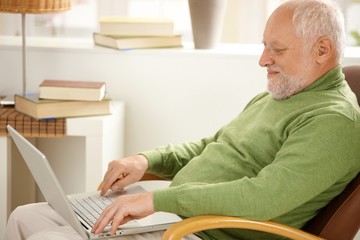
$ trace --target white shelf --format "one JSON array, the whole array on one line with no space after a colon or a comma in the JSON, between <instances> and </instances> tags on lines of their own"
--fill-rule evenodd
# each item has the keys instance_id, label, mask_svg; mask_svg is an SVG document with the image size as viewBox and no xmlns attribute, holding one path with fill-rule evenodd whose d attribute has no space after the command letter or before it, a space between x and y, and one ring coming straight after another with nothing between
<instances>
[{"instance_id":1,"label":"white shelf","mask_svg":"<svg viewBox=\"0 0 360 240\"><path fill-rule=\"evenodd\" d=\"M113 101L113 114L93 117L71 118L66 119L67 129L67 135L63 138L43 138L31 139L42 152L46 155L66 194L95 190L100 182L107 168L108 162L114 159L123 157L124 119L124 102ZM11 197L16 190L12 185L12 174L16 175L17 173L11 170L14 159L18 155L10 137L2 136L0 138L0 233L4 234L7 220L13 206ZM34 183L24 181L22 184L32 187ZM0 240L4 237L0 235ZM24 196L26 199L30 196ZM36 192L32 195L36 196Z\"/></svg>"}]
</instances>

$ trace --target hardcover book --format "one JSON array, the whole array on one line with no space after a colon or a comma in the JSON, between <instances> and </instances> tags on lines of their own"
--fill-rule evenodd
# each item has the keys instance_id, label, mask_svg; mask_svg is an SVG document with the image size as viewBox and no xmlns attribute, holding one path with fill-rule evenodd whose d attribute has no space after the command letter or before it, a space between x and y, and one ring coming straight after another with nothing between
<instances>
[{"instance_id":1,"label":"hardcover book","mask_svg":"<svg viewBox=\"0 0 360 240\"><path fill-rule=\"evenodd\" d=\"M40 91L40 99L70 100L93 101L99 101L104 98L106 89L105 82L80 81L55 80L45 80L39 85Z\"/></svg>"},{"instance_id":2,"label":"hardcover book","mask_svg":"<svg viewBox=\"0 0 360 240\"><path fill-rule=\"evenodd\" d=\"M44 119L63 118L74 117L87 116L102 115L111 114L111 100L106 97L99 101L75 101L71 100L67 101L61 100L54 100L40 99L38 95L15 95L15 109L36 119Z\"/></svg>"},{"instance_id":3,"label":"hardcover book","mask_svg":"<svg viewBox=\"0 0 360 240\"><path fill-rule=\"evenodd\" d=\"M182 40L181 35L165 36L125 36L109 35L105 35L98 33L94 33L93 36L94 42L96 45L108 47L116 49L125 50L133 49L150 48L163 48L182 47Z\"/></svg>"}]
</instances>

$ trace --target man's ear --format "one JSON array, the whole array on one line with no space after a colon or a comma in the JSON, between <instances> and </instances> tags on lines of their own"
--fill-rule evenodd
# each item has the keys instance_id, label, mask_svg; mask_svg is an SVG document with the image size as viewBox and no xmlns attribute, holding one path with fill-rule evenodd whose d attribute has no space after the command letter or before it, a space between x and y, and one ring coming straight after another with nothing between
<instances>
[{"instance_id":1,"label":"man's ear","mask_svg":"<svg viewBox=\"0 0 360 240\"><path fill-rule=\"evenodd\" d=\"M334 51L333 47L333 43L331 39L325 36L324 37L320 37L317 41L315 46L316 56L316 62L320 64L326 62L330 58L332 57L334 53L332 52Z\"/></svg>"}]
</instances>

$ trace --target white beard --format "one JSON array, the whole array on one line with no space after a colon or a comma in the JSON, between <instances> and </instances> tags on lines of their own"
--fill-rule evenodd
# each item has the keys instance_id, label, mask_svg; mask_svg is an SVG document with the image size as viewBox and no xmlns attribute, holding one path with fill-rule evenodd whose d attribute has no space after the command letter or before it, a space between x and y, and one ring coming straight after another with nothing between
<instances>
[{"instance_id":1,"label":"white beard","mask_svg":"<svg viewBox=\"0 0 360 240\"><path fill-rule=\"evenodd\" d=\"M279 77L272 78L268 78L268 90L274 98L279 99L285 99L299 92L303 89L303 79L304 79L302 75L290 76L284 75L280 70L279 75ZM273 69L275 68L270 68Z\"/></svg>"},{"instance_id":2,"label":"white beard","mask_svg":"<svg viewBox=\"0 0 360 240\"><path fill-rule=\"evenodd\" d=\"M285 99L303 90L306 86L306 80L305 76L306 76L309 70L310 60L306 60L301 64L303 66L299 68L303 70L299 74L295 75L285 75L279 67L275 66L277 65L268 67L268 71L274 71L278 72L278 77L268 78L268 92L276 99ZM304 59L309 59L305 57Z\"/></svg>"}]
</instances>

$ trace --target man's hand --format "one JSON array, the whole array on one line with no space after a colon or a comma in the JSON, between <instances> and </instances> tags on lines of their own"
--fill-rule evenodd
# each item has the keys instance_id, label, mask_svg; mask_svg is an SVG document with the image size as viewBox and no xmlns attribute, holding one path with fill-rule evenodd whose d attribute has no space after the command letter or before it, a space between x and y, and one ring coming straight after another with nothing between
<instances>
[{"instance_id":1,"label":"man's hand","mask_svg":"<svg viewBox=\"0 0 360 240\"><path fill-rule=\"evenodd\" d=\"M123 189L130 184L139 181L144 174L148 166L148 161L145 156L141 155L135 155L133 156L118 160L114 160L109 163L107 172L105 173L102 184L100 195L104 195L110 188L114 191Z\"/></svg>"},{"instance_id":2,"label":"man's hand","mask_svg":"<svg viewBox=\"0 0 360 240\"><path fill-rule=\"evenodd\" d=\"M155 212L153 205L153 192L147 192L145 193L130 195L124 195L119 197L111 204L106 208L104 210L95 224L92 230L93 233L98 234L104 231L104 228L111 222L111 229L110 234L114 235L118 227L123 224L127 222L135 219L139 219L147 216Z\"/></svg>"}]
</instances>

